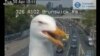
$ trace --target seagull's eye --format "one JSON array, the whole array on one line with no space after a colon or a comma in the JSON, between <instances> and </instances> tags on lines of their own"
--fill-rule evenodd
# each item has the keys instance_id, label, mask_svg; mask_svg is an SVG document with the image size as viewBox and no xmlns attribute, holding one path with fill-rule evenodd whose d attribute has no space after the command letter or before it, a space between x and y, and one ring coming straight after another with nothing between
<instances>
[{"instance_id":1,"label":"seagull's eye","mask_svg":"<svg viewBox=\"0 0 100 56\"><path fill-rule=\"evenodd\" d=\"M43 22L42 21L38 21L38 23L43 24Z\"/></svg>"},{"instance_id":2,"label":"seagull's eye","mask_svg":"<svg viewBox=\"0 0 100 56\"><path fill-rule=\"evenodd\" d=\"M41 21L38 21L39 24L47 24Z\"/></svg>"}]
</instances>

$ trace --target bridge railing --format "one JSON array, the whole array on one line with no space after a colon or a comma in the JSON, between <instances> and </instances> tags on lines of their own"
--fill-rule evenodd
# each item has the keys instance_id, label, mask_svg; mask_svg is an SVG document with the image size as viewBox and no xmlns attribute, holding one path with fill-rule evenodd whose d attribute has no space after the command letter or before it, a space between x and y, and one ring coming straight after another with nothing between
<instances>
[{"instance_id":1,"label":"bridge railing","mask_svg":"<svg viewBox=\"0 0 100 56\"><path fill-rule=\"evenodd\" d=\"M5 35L5 41L10 41L15 39L27 37L29 34L29 29L16 33L8 35Z\"/></svg>"}]
</instances>

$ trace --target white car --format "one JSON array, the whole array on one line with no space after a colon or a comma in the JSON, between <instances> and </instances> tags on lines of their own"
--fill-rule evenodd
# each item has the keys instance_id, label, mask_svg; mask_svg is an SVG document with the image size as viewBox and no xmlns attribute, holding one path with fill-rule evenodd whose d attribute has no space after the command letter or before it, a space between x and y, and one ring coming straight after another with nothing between
<instances>
[{"instance_id":1,"label":"white car","mask_svg":"<svg viewBox=\"0 0 100 56\"><path fill-rule=\"evenodd\" d=\"M94 40L90 37L87 39L90 41Z\"/></svg>"},{"instance_id":2,"label":"white car","mask_svg":"<svg viewBox=\"0 0 100 56\"><path fill-rule=\"evenodd\" d=\"M92 46L94 45L93 41L89 41L89 45Z\"/></svg>"},{"instance_id":3,"label":"white car","mask_svg":"<svg viewBox=\"0 0 100 56\"><path fill-rule=\"evenodd\" d=\"M93 40L90 36L88 39L88 43L91 47L92 46L94 45Z\"/></svg>"}]
</instances>

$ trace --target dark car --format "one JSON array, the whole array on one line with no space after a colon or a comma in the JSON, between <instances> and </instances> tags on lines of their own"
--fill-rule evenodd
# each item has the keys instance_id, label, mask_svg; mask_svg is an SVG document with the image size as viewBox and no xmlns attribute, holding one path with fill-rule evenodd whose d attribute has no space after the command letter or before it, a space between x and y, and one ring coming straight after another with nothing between
<instances>
[{"instance_id":1,"label":"dark car","mask_svg":"<svg viewBox=\"0 0 100 56\"><path fill-rule=\"evenodd\" d=\"M56 53L63 53L64 52L64 48L61 48L57 47Z\"/></svg>"},{"instance_id":2,"label":"dark car","mask_svg":"<svg viewBox=\"0 0 100 56\"><path fill-rule=\"evenodd\" d=\"M71 46L71 48L77 48L77 40L76 39L72 39Z\"/></svg>"},{"instance_id":3,"label":"dark car","mask_svg":"<svg viewBox=\"0 0 100 56\"><path fill-rule=\"evenodd\" d=\"M77 48L77 45L76 44L72 44L71 47L72 48Z\"/></svg>"}]
</instances>

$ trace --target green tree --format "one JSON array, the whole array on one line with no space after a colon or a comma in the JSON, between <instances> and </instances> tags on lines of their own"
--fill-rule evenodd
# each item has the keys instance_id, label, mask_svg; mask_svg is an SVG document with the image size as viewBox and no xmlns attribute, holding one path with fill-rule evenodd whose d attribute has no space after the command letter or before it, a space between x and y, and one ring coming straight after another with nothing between
<instances>
[{"instance_id":1,"label":"green tree","mask_svg":"<svg viewBox=\"0 0 100 56\"><path fill-rule=\"evenodd\" d=\"M96 10L88 10L84 12L83 15L84 18L86 18L82 20L82 23L85 25L88 30L92 27L96 25Z\"/></svg>"},{"instance_id":2,"label":"green tree","mask_svg":"<svg viewBox=\"0 0 100 56\"><path fill-rule=\"evenodd\" d=\"M21 15L17 18L15 16L16 15L16 11L17 9L23 9L23 6L22 5L20 6L19 5L14 5L14 6L5 6L5 33L15 33L15 32L19 32L22 29L23 25L26 25L26 27L28 22L27 23L28 19L31 20L29 19L29 16L24 14L24 15ZM23 29L25 29L24 27ZM28 18L28 19L27 19Z\"/></svg>"},{"instance_id":3,"label":"green tree","mask_svg":"<svg viewBox=\"0 0 100 56\"><path fill-rule=\"evenodd\" d=\"M21 31L22 31L29 28L30 24L30 22L32 18L30 18L30 14L27 14L27 13L19 15L16 19L15 15L16 17L16 10L22 10L20 9L25 10L25 12L30 9L32 10L35 9L39 9L41 12L44 8L45 10L45 7L41 5L30 5L26 6L24 5L12 5L14 6L10 5L12 6L5 6L5 33L8 34L15 33Z\"/></svg>"}]
</instances>

